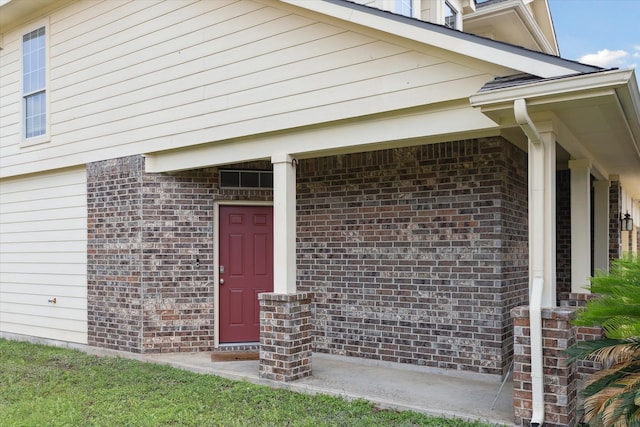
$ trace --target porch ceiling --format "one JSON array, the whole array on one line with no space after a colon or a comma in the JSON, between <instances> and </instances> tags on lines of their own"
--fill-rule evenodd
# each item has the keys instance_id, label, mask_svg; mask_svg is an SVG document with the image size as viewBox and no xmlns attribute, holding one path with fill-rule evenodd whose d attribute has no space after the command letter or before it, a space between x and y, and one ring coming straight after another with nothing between
<instances>
[{"instance_id":1,"label":"porch ceiling","mask_svg":"<svg viewBox=\"0 0 640 427\"><path fill-rule=\"evenodd\" d=\"M586 158L592 162L594 175L598 178L607 178L613 175L618 175L627 193L634 198L640 198L640 98L633 70L613 71L543 81L531 84L489 91L472 96L472 104L501 126L507 132L517 126L513 111L513 101L520 98L525 99L530 115L541 131L552 130L556 133L558 142L569 154L572 159Z\"/></svg>"}]
</instances>

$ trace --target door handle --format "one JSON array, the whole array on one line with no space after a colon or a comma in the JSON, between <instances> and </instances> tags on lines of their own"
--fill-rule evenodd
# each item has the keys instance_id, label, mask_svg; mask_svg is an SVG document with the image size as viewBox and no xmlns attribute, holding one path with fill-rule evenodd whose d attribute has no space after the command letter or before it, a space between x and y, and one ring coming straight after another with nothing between
<instances>
[{"instance_id":1,"label":"door handle","mask_svg":"<svg viewBox=\"0 0 640 427\"><path fill-rule=\"evenodd\" d=\"M220 286L221 285L224 285L225 282L224 279L221 278L219 281Z\"/></svg>"}]
</instances>

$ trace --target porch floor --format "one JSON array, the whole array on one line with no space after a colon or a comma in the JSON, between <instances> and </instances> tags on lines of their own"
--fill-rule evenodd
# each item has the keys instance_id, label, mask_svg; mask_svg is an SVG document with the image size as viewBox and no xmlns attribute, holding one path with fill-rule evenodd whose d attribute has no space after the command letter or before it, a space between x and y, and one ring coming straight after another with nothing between
<instances>
[{"instance_id":1,"label":"porch floor","mask_svg":"<svg viewBox=\"0 0 640 427\"><path fill-rule=\"evenodd\" d=\"M456 417L472 420L480 420L501 425L514 426L513 403L513 385L510 378L501 390L501 382L495 377L477 374L451 373L432 369L314 353L312 359L312 376L290 383L285 383L262 379L258 375L258 361L212 362L210 353L173 353L141 356L144 361L165 364L196 372L216 375L235 380L240 380L312 394L319 393L342 396L349 399L364 398L383 408L410 410L440 416Z\"/></svg>"}]
</instances>

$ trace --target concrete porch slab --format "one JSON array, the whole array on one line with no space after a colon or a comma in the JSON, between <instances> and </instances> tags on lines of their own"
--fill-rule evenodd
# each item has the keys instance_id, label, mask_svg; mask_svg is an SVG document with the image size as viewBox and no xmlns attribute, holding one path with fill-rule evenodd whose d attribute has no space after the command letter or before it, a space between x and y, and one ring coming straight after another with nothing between
<instances>
[{"instance_id":1,"label":"concrete porch slab","mask_svg":"<svg viewBox=\"0 0 640 427\"><path fill-rule=\"evenodd\" d=\"M313 394L319 393L340 396L350 399L361 398L372 402L382 408L417 411L431 415L453 417L510 426L514 426L513 397L513 385L509 379L501 390L501 382L494 376L470 373L460 373L441 370L314 353L312 361L312 376L293 382L285 383L258 378L258 361L211 362L210 353L174 353L141 356L142 361L165 364L199 373L211 374L235 380L244 380L273 387L283 388L298 392Z\"/></svg>"}]
</instances>

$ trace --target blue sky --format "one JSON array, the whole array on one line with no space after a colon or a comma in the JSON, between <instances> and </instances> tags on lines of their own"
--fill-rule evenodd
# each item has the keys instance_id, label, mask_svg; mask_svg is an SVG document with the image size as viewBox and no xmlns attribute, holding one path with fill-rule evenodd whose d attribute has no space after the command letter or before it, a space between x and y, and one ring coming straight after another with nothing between
<instances>
[{"instance_id":1,"label":"blue sky","mask_svg":"<svg viewBox=\"0 0 640 427\"><path fill-rule=\"evenodd\" d=\"M622 68L636 67L636 78L640 71L640 0L549 0L550 7L560 51L562 57L607 68L615 67Z\"/></svg>"}]
</instances>

